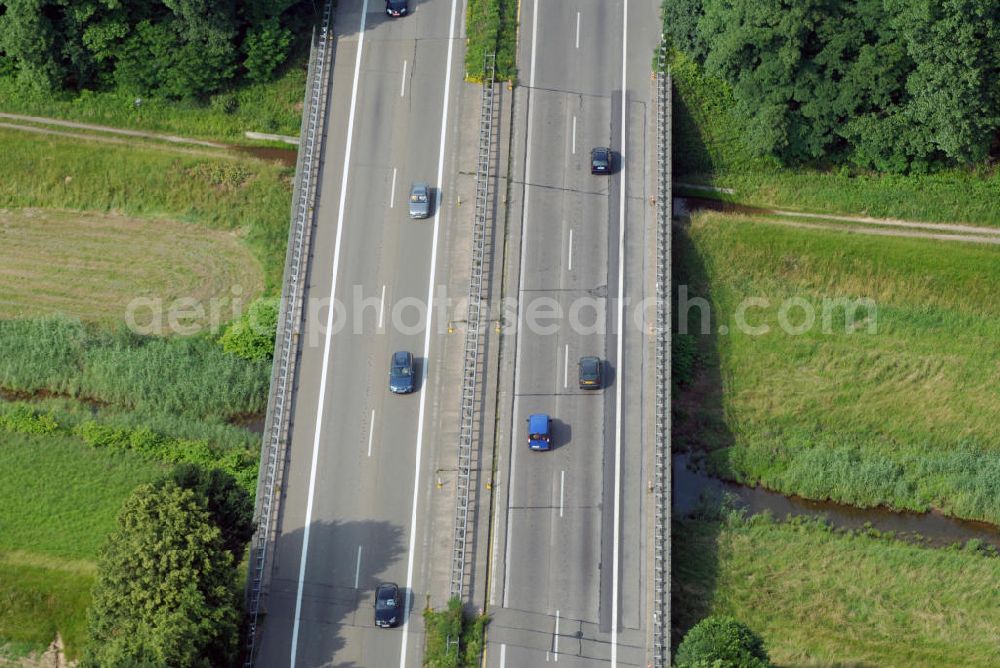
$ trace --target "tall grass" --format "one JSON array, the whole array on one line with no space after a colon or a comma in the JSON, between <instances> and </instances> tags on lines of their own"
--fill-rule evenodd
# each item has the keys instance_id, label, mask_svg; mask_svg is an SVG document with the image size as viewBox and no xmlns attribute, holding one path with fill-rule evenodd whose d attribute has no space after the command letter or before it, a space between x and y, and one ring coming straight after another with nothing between
<instances>
[{"instance_id":1,"label":"tall grass","mask_svg":"<svg viewBox=\"0 0 1000 668\"><path fill-rule=\"evenodd\" d=\"M917 510L935 507L957 516L1000 522L1000 466L997 459L1000 398L996 391L1000 361L1000 299L1000 252L993 248L910 239L873 238L821 230L796 230L712 214L695 217L687 235L678 235L677 281L711 300L713 312L709 335L700 335L700 308L687 309L691 333L698 334L700 379L682 387L677 400L686 408L675 435L676 444L712 450L712 465L724 476L804 496L866 506L883 504ZM844 309L831 310L828 328L823 326L824 299L870 299L876 310L859 309L854 327L847 329ZM790 298L800 303L785 313L795 325L804 322L804 308L816 313L813 327L799 335L783 330L779 313ZM768 303L743 311L748 324L769 329L757 335L741 327L736 315L750 297Z\"/></svg>"},{"instance_id":2,"label":"tall grass","mask_svg":"<svg viewBox=\"0 0 1000 668\"><path fill-rule=\"evenodd\" d=\"M198 418L231 416L262 411L266 402L271 364L264 362L250 362L226 353L212 340L202 337L140 337L123 329L111 332L86 326L78 321L56 317L36 320L0 320L0 387L21 392L48 391L80 398L92 399L126 409L137 409L144 412Z\"/></svg>"},{"instance_id":3,"label":"tall grass","mask_svg":"<svg viewBox=\"0 0 1000 668\"><path fill-rule=\"evenodd\" d=\"M890 539L834 531L825 525L809 522L776 523L762 516L743 521L731 518L729 522L685 521L673 525L673 603L675 639L706 614L730 614L763 635L769 654L776 665L789 666L995 666L997 637L1000 633L1000 559L975 549L943 550L915 546Z\"/></svg>"},{"instance_id":4,"label":"tall grass","mask_svg":"<svg viewBox=\"0 0 1000 668\"><path fill-rule=\"evenodd\" d=\"M273 294L279 289L283 269L291 193L292 169L260 162L185 154L170 150L102 144L98 151L94 142L0 129L0 143L4 148L0 171L0 208L34 207L122 213L145 218L168 218L221 230L228 230L243 237L264 268L266 290Z\"/></svg>"},{"instance_id":5,"label":"tall grass","mask_svg":"<svg viewBox=\"0 0 1000 668\"><path fill-rule=\"evenodd\" d=\"M953 169L927 175L885 175L842 168L830 169L819 167L795 169L782 168L774 158L754 155L743 140L745 121L738 113L732 91L724 81L709 75L682 53L674 52L671 61L674 85L673 142L674 175L677 181L736 189L734 194L711 193L677 186L674 192L703 197L708 196L757 206L943 222L966 222L992 226L1000 226L1000 174L993 168Z\"/></svg>"}]
</instances>

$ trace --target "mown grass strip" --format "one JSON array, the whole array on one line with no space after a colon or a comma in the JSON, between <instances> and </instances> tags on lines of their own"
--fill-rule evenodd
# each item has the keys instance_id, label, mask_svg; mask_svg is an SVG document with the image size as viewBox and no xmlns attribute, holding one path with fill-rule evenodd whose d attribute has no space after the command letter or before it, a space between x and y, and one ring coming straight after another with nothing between
<instances>
[{"instance_id":1,"label":"mown grass strip","mask_svg":"<svg viewBox=\"0 0 1000 668\"><path fill-rule=\"evenodd\" d=\"M169 219L235 235L248 245L263 268L266 292L274 295L280 288L284 260L291 193L292 169L255 161L212 158L128 146L106 145L95 151L92 142L0 129L0 143L4 148L4 159L0 165L0 209L43 208L93 212L111 212L147 219ZM192 265L187 259L181 265L195 275L204 275L201 267Z\"/></svg>"},{"instance_id":2,"label":"mown grass strip","mask_svg":"<svg viewBox=\"0 0 1000 668\"><path fill-rule=\"evenodd\" d=\"M234 307L252 299L263 291L263 275L258 261L238 237L224 230L212 230L176 221L142 219L113 215L45 209L0 210L0 227L3 231L0 259L5 287L0 302L0 318L19 318L59 314L110 324L120 324L141 297L143 304L161 303L160 315L179 299L191 300L205 311L198 325L210 327L213 307L217 314L216 328L233 317ZM153 319L152 307L142 307L140 318Z\"/></svg>"},{"instance_id":3,"label":"mown grass strip","mask_svg":"<svg viewBox=\"0 0 1000 668\"><path fill-rule=\"evenodd\" d=\"M466 27L467 39L465 60L467 81L479 82L483 81L483 72L486 55L496 53L496 78L502 80L514 80L516 76L517 19L518 5L516 0L468 0L466 12Z\"/></svg>"},{"instance_id":4,"label":"mown grass strip","mask_svg":"<svg viewBox=\"0 0 1000 668\"><path fill-rule=\"evenodd\" d=\"M763 515L746 520L731 516L727 521L685 521L674 524L673 581L674 640L706 614L730 614L760 633L776 666L826 665L915 666L992 666L996 664L996 639L1000 633L1000 557L975 545L950 550L920 547L872 534L838 532L823 524L807 521L775 522Z\"/></svg>"}]
</instances>

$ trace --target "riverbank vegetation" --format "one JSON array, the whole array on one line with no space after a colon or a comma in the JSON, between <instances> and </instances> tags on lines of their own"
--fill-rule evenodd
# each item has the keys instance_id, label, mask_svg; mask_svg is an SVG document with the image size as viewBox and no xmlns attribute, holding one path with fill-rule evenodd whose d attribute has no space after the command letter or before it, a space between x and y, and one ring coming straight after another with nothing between
<instances>
[{"instance_id":1,"label":"riverbank vegetation","mask_svg":"<svg viewBox=\"0 0 1000 668\"><path fill-rule=\"evenodd\" d=\"M944 550L916 546L870 532L842 532L815 521L776 522L764 515L751 518L724 514L723 518L691 519L673 524L673 623L674 641L706 615L727 615L739 619L763 637L771 660L778 666L843 665L900 666L991 666L995 664L995 639L1000 631L1000 595L995 584L1000 575L1000 557L976 543Z\"/></svg>"},{"instance_id":2,"label":"riverbank vegetation","mask_svg":"<svg viewBox=\"0 0 1000 668\"><path fill-rule=\"evenodd\" d=\"M694 368L677 393L674 446L708 453L709 466L724 477L814 499L825 499L865 507L883 505L920 511L936 508L955 516L1000 523L996 432L1000 401L994 389L1000 358L1000 299L994 287L1000 283L1000 250L993 246L784 227L727 214L701 213L676 235L675 278L678 284L681 339L696 347ZM709 301L711 316L691 300L701 297Z\"/></svg>"},{"instance_id":3,"label":"riverbank vegetation","mask_svg":"<svg viewBox=\"0 0 1000 668\"><path fill-rule=\"evenodd\" d=\"M86 2L67 7L64 3L38 0L10 5L0 19L0 111L62 118L71 120L245 143L244 132L253 131L298 136L311 28L316 17L313 4L288 0L252 3L245 5L209 3L200 6L130 0L118 3Z\"/></svg>"},{"instance_id":4,"label":"riverbank vegetation","mask_svg":"<svg viewBox=\"0 0 1000 668\"><path fill-rule=\"evenodd\" d=\"M670 63L674 81L673 118L675 192L770 207L930 221L964 222L1000 226L1000 177L991 162L990 146L1000 127L1000 114L978 112L974 106L944 105L925 81L930 61L952 51L946 45L936 52L919 49L914 36L926 29L942 40L940 31L956 18L932 13L920 19L905 11L895 21L910 21L913 30L881 21L885 32L853 32L857 21L879 20L882 2L843 2L828 16L809 3L782 9L783 22L764 26L752 2L718 3L713 0L665 3L665 31L670 37ZM975 42L974 30L990 24L965 23L960 30L963 41L958 47L975 56L967 76L951 78L953 86L979 85L985 108L996 109L1000 95L985 83L994 80L998 65L994 39ZM743 70L734 66L739 47L759 55L760 67ZM876 78L866 63L872 58L898 70ZM828 78L851 75L847 85L829 83ZM733 192L693 189L691 184L726 189ZM787 66L775 67L777 58L787 58ZM851 20L837 24L838 16L847 13ZM985 20L997 22L996 7ZM768 73L779 80L761 84ZM942 12L965 11L956 5ZM853 44L870 37L874 44Z\"/></svg>"},{"instance_id":5,"label":"riverbank vegetation","mask_svg":"<svg viewBox=\"0 0 1000 668\"><path fill-rule=\"evenodd\" d=\"M186 463L231 475L247 496L255 488L259 437L240 425L258 417L266 406L270 367L268 351L256 344L253 357L228 352L219 341L231 321L262 295L277 295L283 270L292 174L290 168L216 151L151 144L142 140L122 144L5 129L0 131L6 158L0 166L0 215L5 241L0 253L6 267L0 336L0 466L5 497L0 500L0 598L8 603L0 625L0 655L39 654L60 634L68 658L79 658L87 635L86 620L101 547L123 502L137 485L162 477L171 465ZM237 565L243 558L242 547L230 560Z\"/></svg>"}]
</instances>

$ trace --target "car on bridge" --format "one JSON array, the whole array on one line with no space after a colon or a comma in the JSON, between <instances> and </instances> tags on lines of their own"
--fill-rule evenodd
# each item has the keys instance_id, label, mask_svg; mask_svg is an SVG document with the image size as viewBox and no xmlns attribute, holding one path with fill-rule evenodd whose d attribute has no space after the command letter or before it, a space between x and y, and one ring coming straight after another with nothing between
<instances>
[{"instance_id":1,"label":"car on bridge","mask_svg":"<svg viewBox=\"0 0 1000 668\"><path fill-rule=\"evenodd\" d=\"M610 174L612 171L612 150L608 147L594 147L591 152L591 174Z\"/></svg>"},{"instance_id":2,"label":"car on bridge","mask_svg":"<svg viewBox=\"0 0 1000 668\"><path fill-rule=\"evenodd\" d=\"M374 624L380 628L392 628L399 624L402 613L402 602L398 586L394 583L381 583L376 589L374 605Z\"/></svg>"},{"instance_id":3,"label":"car on bridge","mask_svg":"<svg viewBox=\"0 0 1000 668\"><path fill-rule=\"evenodd\" d=\"M391 392L398 394L412 393L415 389L415 381L414 362L412 353L405 351L399 351L392 354L389 375L389 388Z\"/></svg>"},{"instance_id":4,"label":"car on bridge","mask_svg":"<svg viewBox=\"0 0 1000 668\"><path fill-rule=\"evenodd\" d=\"M527 420L528 424L528 442L530 450L543 451L548 451L551 447L551 419L549 415L540 413L530 415Z\"/></svg>"},{"instance_id":5,"label":"car on bridge","mask_svg":"<svg viewBox=\"0 0 1000 668\"><path fill-rule=\"evenodd\" d=\"M602 385L602 362L600 358L595 356L584 356L579 359L578 368L578 382L580 389L601 389Z\"/></svg>"},{"instance_id":6,"label":"car on bridge","mask_svg":"<svg viewBox=\"0 0 1000 668\"><path fill-rule=\"evenodd\" d=\"M428 184L424 182L417 182L412 184L409 199L409 216L413 219L421 219L428 218L430 214L430 210L431 190Z\"/></svg>"},{"instance_id":7,"label":"car on bridge","mask_svg":"<svg viewBox=\"0 0 1000 668\"><path fill-rule=\"evenodd\" d=\"M399 17L408 13L408 0L386 0L386 14L392 17Z\"/></svg>"}]
</instances>

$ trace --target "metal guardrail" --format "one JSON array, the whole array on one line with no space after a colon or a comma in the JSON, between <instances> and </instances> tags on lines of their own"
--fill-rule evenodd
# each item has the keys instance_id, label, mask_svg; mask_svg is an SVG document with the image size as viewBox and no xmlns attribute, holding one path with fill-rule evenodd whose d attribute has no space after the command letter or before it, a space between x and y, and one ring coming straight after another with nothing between
<instances>
[{"instance_id":1,"label":"metal guardrail","mask_svg":"<svg viewBox=\"0 0 1000 668\"><path fill-rule=\"evenodd\" d=\"M287 442L292 395L298 352L298 340L303 314L303 303L320 160L332 48L332 2L328 0L324 5L319 34L314 29L304 105L304 112L292 205L281 305L276 334L274 359L255 505L256 530L251 548L247 590L248 620L245 667L250 668L254 663L258 628L268 576L269 556L268 548L276 530L276 501Z\"/></svg>"},{"instance_id":2,"label":"metal guardrail","mask_svg":"<svg viewBox=\"0 0 1000 668\"><path fill-rule=\"evenodd\" d=\"M657 218L656 247L656 281L657 303L656 319L655 467L654 571L653 638L653 667L667 668L670 664L671 583L670 579L671 557L671 373L672 227L672 151L671 74L666 62L667 50L666 41L662 40L657 52L655 73L657 90L656 110L657 154L656 214Z\"/></svg>"},{"instance_id":3,"label":"metal guardrail","mask_svg":"<svg viewBox=\"0 0 1000 668\"><path fill-rule=\"evenodd\" d=\"M486 228L489 216L489 190L490 162L493 140L493 119L495 103L495 53L485 56L476 183L475 215L473 225L471 274L469 287L468 308L465 336L460 421L458 464L456 480L456 505L450 593L451 597L462 597L465 582L470 483L472 460L472 447L475 429L475 405L479 364L479 342L482 325L482 301L484 266L486 247Z\"/></svg>"}]
</instances>

